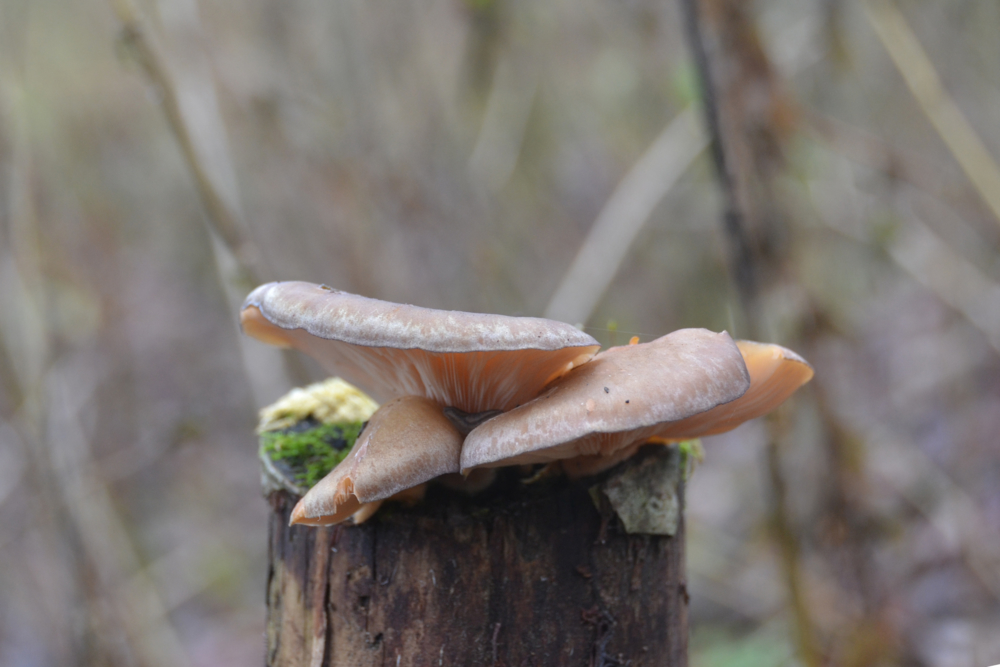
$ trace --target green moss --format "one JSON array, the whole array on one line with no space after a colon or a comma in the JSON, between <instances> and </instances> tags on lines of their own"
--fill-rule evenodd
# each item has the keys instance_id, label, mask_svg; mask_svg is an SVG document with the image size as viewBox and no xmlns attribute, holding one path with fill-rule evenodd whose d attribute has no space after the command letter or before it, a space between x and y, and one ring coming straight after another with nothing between
<instances>
[{"instance_id":1,"label":"green moss","mask_svg":"<svg viewBox=\"0 0 1000 667\"><path fill-rule=\"evenodd\" d=\"M364 425L362 422L343 424L320 424L307 420L285 430L261 433L261 444L264 451L272 461L281 462L297 485L310 488L326 475L349 454Z\"/></svg>"},{"instance_id":2,"label":"green moss","mask_svg":"<svg viewBox=\"0 0 1000 667\"><path fill-rule=\"evenodd\" d=\"M678 442L677 446L681 455L681 464L682 468L685 472L685 480L690 479L697 465L703 462L705 454L700 438Z\"/></svg>"}]
</instances>

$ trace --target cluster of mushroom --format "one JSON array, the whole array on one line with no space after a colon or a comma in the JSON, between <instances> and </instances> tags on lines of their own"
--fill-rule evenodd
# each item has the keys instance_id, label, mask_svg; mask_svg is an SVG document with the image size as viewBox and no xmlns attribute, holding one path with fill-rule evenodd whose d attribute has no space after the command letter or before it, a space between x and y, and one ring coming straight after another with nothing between
<instances>
[{"instance_id":1,"label":"cluster of mushroom","mask_svg":"<svg viewBox=\"0 0 1000 667\"><path fill-rule=\"evenodd\" d=\"M668 443L724 432L777 406L812 377L812 369L800 356L780 346L734 340L727 334L686 328L641 345L636 341L598 353L600 343L571 325L544 319L436 310L381 301L299 281L264 284L249 295L241 312L242 331L266 343L301 350L314 358L327 370L362 388L383 404L371 418L349 455L303 497L293 511L292 522L319 525L338 523L358 513L367 516L380 501L440 476L511 465L558 462L571 478L595 474L626 459L648 441Z\"/></svg>"}]
</instances>

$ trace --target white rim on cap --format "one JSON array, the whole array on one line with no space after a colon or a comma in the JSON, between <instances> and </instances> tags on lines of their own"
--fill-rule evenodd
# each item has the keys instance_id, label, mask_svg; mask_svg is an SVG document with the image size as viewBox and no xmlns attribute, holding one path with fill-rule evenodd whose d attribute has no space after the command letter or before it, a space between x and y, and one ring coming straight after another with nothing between
<instances>
[{"instance_id":1,"label":"white rim on cap","mask_svg":"<svg viewBox=\"0 0 1000 667\"><path fill-rule=\"evenodd\" d=\"M240 314L244 332L267 343L299 349L315 358L329 372L339 375L382 401L405 395L423 396L443 405L474 413L494 409L507 410L534 398L545 385L593 357L599 348L597 340L569 325L551 320L430 309L362 297L301 281L264 284L249 295Z\"/></svg>"}]
</instances>

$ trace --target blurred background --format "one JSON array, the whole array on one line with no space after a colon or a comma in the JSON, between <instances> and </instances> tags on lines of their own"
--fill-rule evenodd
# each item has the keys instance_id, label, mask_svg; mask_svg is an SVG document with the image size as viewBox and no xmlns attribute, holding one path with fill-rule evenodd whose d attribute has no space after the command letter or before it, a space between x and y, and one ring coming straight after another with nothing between
<instances>
[{"instance_id":1,"label":"blurred background","mask_svg":"<svg viewBox=\"0 0 1000 667\"><path fill-rule=\"evenodd\" d=\"M1000 662L1000 96L1000 4L988 1L702 0L695 15L692 0L400 0L394 1L0 0L0 665L249 665L262 663L267 514L256 463L255 411L293 386L322 377L315 365L240 339L235 309L255 282L299 278L382 299L440 308L552 317L580 324L607 346L695 325L785 344L812 361L817 377L776 416L705 441L706 458L690 480L687 503L692 662L696 667L799 665L989 665Z\"/></svg>"}]
</instances>

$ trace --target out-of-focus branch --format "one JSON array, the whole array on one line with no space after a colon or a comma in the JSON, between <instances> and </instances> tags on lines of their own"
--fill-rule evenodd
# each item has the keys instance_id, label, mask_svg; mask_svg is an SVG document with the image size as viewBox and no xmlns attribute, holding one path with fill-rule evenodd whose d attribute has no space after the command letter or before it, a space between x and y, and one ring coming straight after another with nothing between
<instances>
[{"instance_id":1,"label":"out-of-focus branch","mask_svg":"<svg viewBox=\"0 0 1000 667\"><path fill-rule=\"evenodd\" d=\"M625 176L604 206L545 311L545 317L575 324L585 324L616 274L632 243L658 204L707 145L707 138L698 125L694 109L687 108L674 118Z\"/></svg>"},{"instance_id":2,"label":"out-of-focus branch","mask_svg":"<svg viewBox=\"0 0 1000 667\"><path fill-rule=\"evenodd\" d=\"M105 481L95 466L89 440L79 414L89 401L97 382L83 365L66 364L50 371L46 397L49 408L47 423L48 454L62 502L86 558L121 627L125 630L131 649L143 667L183 667L192 663L169 617L163 601L148 575L141 569L138 555Z\"/></svg>"},{"instance_id":3,"label":"out-of-focus branch","mask_svg":"<svg viewBox=\"0 0 1000 667\"><path fill-rule=\"evenodd\" d=\"M984 335L993 349L1000 353L1000 284L991 279L951 248L928 228L924 222L910 213L885 248L888 255L895 263L949 306L953 308ZM864 219L863 209L853 214L843 212L852 209L844 203L857 201L864 207L864 194L852 185L850 179L845 179L839 188L834 181L825 183L814 183L811 189L821 219L834 230L861 243L869 243L870 237ZM836 216L829 211L839 211Z\"/></svg>"},{"instance_id":4,"label":"out-of-focus branch","mask_svg":"<svg viewBox=\"0 0 1000 667\"><path fill-rule=\"evenodd\" d=\"M32 194L32 155L29 141L28 114L23 105L24 90L17 75L2 76L0 90L0 127L4 127L9 146L7 171L5 224L0 232L0 306L6 315L0 323L0 340L5 352L3 367L5 387L12 398L12 407L17 408L26 397L39 389L39 383L49 359L50 338L44 314L46 309L43 268L43 248L36 224L36 215Z\"/></svg>"},{"instance_id":5,"label":"out-of-focus branch","mask_svg":"<svg viewBox=\"0 0 1000 667\"><path fill-rule=\"evenodd\" d=\"M167 61L138 12L132 0L113 0L113 7L122 25L121 38L151 84L155 86L160 98L164 113L194 179L206 211L211 230L219 237L237 260L243 281L250 287L259 282L260 272L257 268L258 258L244 235L238 215L224 198L199 154L190 128L184 117L176 84L167 65Z\"/></svg>"},{"instance_id":6,"label":"out-of-focus branch","mask_svg":"<svg viewBox=\"0 0 1000 667\"><path fill-rule=\"evenodd\" d=\"M204 157L205 153L196 140L197 135L191 121L182 106L181 87L171 72L166 56L153 37L132 0L111 0L122 27L122 40L134 56L149 81L158 90L166 118L196 184L205 209L217 271L235 321L241 303L247 292L262 280L260 257L244 234L235 194L227 197L222 184L224 167L228 165L228 161L213 170ZM257 403L262 406L285 392L290 385L288 370L292 371L297 381L303 382L307 379L304 369L293 356L284 356L279 351L263 349L257 344L240 337L240 343L245 371Z\"/></svg>"},{"instance_id":7,"label":"out-of-focus branch","mask_svg":"<svg viewBox=\"0 0 1000 667\"><path fill-rule=\"evenodd\" d=\"M711 156L725 204L723 225L726 235L732 277L739 292L751 330L755 328L752 305L757 299L757 279L750 241L746 230L744 216L739 200L735 180L725 146L712 69L702 30L698 0L681 0L680 4L684 16L686 37L699 75L703 105L702 110L707 131Z\"/></svg>"},{"instance_id":8,"label":"out-of-focus branch","mask_svg":"<svg viewBox=\"0 0 1000 667\"><path fill-rule=\"evenodd\" d=\"M492 192L497 193L506 185L516 166L538 87L538 75L536 65L524 54L525 49L520 48L504 54L498 63L478 138L469 159L469 168Z\"/></svg>"},{"instance_id":9,"label":"out-of-focus branch","mask_svg":"<svg viewBox=\"0 0 1000 667\"><path fill-rule=\"evenodd\" d=\"M868 439L879 442L881 455L873 460L872 473L879 480L890 485L897 493L921 512L935 529L945 544L963 560L969 571L996 600L1000 600L1000 542L992 532L982 530L989 522L972 497L955 482L947 472L921 449L901 440L884 427L872 424ZM897 461L907 460L909 470L902 472Z\"/></svg>"},{"instance_id":10,"label":"out-of-focus branch","mask_svg":"<svg viewBox=\"0 0 1000 667\"><path fill-rule=\"evenodd\" d=\"M10 210L1 232L8 244L0 254L0 275L4 289L0 293L5 312L13 314L0 339L0 356L12 360L8 381L12 401L10 422L0 420L0 430L10 445L23 440L25 478L32 494L30 508L32 528L64 550L60 556L69 561L67 569L78 573L74 582L91 608L107 604L116 616L114 626L126 629L128 652L136 663L148 667L191 664L155 590L146 577L125 596L118 589L126 574L141 577L135 550L113 502L105 480L94 469L92 455L77 409L87 401L99 383L92 373L76 372L70 380L63 370L53 370L52 332L44 312L48 276L44 273L44 246L31 200L31 156L25 111L10 97L17 89L9 85L0 90L3 115L10 119L12 152L9 192ZM56 603L66 606L80 601L61 591ZM67 648L77 653L87 643L78 639ZM100 586L92 586L88 581L92 572L97 572ZM71 526L73 538L53 528ZM59 628L65 619L52 618L52 627ZM10 490L0 487L0 499ZM98 651L98 662L108 659ZM91 358L85 351L80 358Z\"/></svg>"},{"instance_id":11,"label":"out-of-focus branch","mask_svg":"<svg viewBox=\"0 0 1000 667\"><path fill-rule=\"evenodd\" d=\"M827 559L842 571L837 587L861 603L851 622L852 628L846 638L838 640L837 652L853 656L848 660L841 659L840 665L902 664L900 629L894 610L900 603L896 595L884 586L873 554L875 541L890 531L888 523L871 511L866 501L869 496L869 481L868 444L866 439L845 424L837 417L822 384L812 388L818 417L823 425L826 474L825 508L819 516L821 547ZM834 333L834 327L812 303L817 316L805 337L815 346L822 337Z\"/></svg>"},{"instance_id":12,"label":"out-of-focus branch","mask_svg":"<svg viewBox=\"0 0 1000 667\"><path fill-rule=\"evenodd\" d=\"M957 213L960 218L974 228L978 227L977 236L982 236L984 232L991 234L991 238L996 238L995 220L989 208L982 205L978 192L964 180L943 179L941 172L920 156L895 147L881 138L862 129L810 109L800 108L801 117L814 139L824 147L845 157L851 161L881 172L890 178L907 184L939 200Z\"/></svg>"},{"instance_id":13,"label":"out-of-focus branch","mask_svg":"<svg viewBox=\"0 0 1000 667\"><path fill-rule=\"evenodd\" d=\"M787 439L790 418L788 406L781 406L768 418L770 437L766 450L768 478L772 497L769 522L774 541L780 553L789 605L794 619L795 645L802 661L809 667L819 667L822 663L815 633L814 624L805 595L801 563L801 552L797 535L787 508L787 483L782 464L780 443Z\"/></svg>"},{"instance_id":14,"label":"out-of-focus branch","mask_svg":"<svg viewBox=\"0 0 1000 667\"><path fill-rule=\"evenodd\" d=\"M1000 546L976 528L984 523L972 499L953 482L945 472L918 448L907 446L880 423L860 428L869 442L878 442L882 456L873 461L872 473L890 482L908 502L919 508L945 536L952 535L947 526L957 527L962 554L969 569L995 597L1000 597L1000 581L995 574L1000 557ZM955 310L984 335L994 350L1000 353L1000 285L980 273L977 269L955 253L916 217L908 216L901 230L886 248L888 256L918 282ZM864 195L853 184L854 178L844 178L842 188L825 192L815 184L812 189L821 218L833 229L859 242L868 242L860 219L848 224L840 222L843 215L831 215L832 202L842 203ZM946 518L942 518L925 498L928 481L940 491L939 495L951 501ZM910 480L899 479L901 470L909 471ZM906 458L908 466L899 466L898 462Z\"/></svg>"},{"instance_id":15,"label":"out-of-focus branch","mask_svg":"<svg viewBox=\"0 0 1000 667\"><path fill-rule=\"evenodd\" d=\"M969 322L983 333L993 348L1000 354L1000 285L990 279L956 253L942 241L919 220L913 218L906 222L904 229L888 248L889 254L895 262L914 277L918 282L931 290L943 301L963 315Z\"/></svg>"},{"instance_id":16,"label":"out-of-focus branch","mask_svg":"<svg viewBox=\"0 0 1000 667\"><path fill-rule=\"evenodd\" d=\"M892 0L873 0L865 4L866 15L920 107L1000 225L1000 169L964 115L944 88L935 68L902 14Z\"/></svg>"},{"instance_id":17,"label":"out-of-focus branch","mask_svg":"<svg viewBox=\"0 0 1000 667\"><path fill-rule=\"evenodd\" d=\"M763 319L758 311L759 269L748 229L748 205L752 203L758 229L773 227L773 210L768 202L769 179L781 164L779 143L780 131L776 124L782 104L778 97L771 66L756 37L755 30L739 0L721 0L712 4L720 30L719 68L730 72L724 84L717 81L706 43L699 0L680 0L685 22L685 31L702 86L703 109L716 173L725 203L723 222L729 247L730 275L737 284L750 336L759 339L763 328ZM814 624L804 592L801 559L797 536L787 508L787 484L781 463L780 443L787 437L789 417L786 408L777 410L768 420L767 477L771 492L769 518L772 537L779 551L789 602L795 625L795 643L800 659L809 667L818 667L822 662ZM767 98L771 113L758 111L759 118L741 118L750 111L745 98L748 94ZM751 187L751 171L757 171L757 187ZM784 263L784 257L768 257L772 263ZM725 111L728 122L724 127L722 115ZM744 155L743 161L738 159L737 151Z\"/></svg>"}]
</instances>

